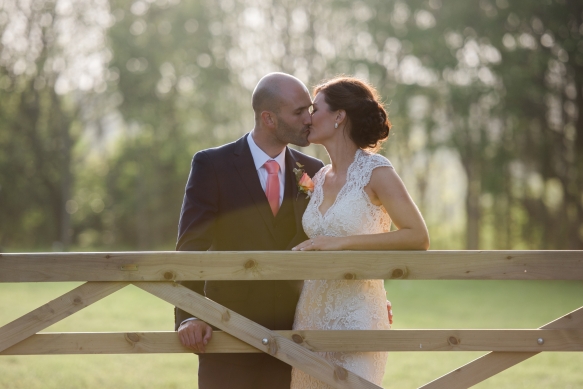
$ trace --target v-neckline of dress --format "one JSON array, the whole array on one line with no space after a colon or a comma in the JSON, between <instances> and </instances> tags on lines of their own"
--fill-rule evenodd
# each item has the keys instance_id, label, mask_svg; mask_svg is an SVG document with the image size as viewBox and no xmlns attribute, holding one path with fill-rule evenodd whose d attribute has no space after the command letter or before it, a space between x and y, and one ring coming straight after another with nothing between
<instances>
[{"instance_id":1,"label":"v-neckline of dress","mask_svg":"<svg viewBox=\"0 0 583 389\"><path fill-rule=\"evenodd\" d=\"M331 206L323 213L321 212L320 208L323 202L324 198L324 186L327 172L331 169L332 166L324 172L321 185L320 186L321 196L320 201L316 208L318 213L319 217L323 219L336 204L340 196L343 192L348 184L351 171L353 168L361 150L362 149L357 149L353 160L349 166L347 170L346 176L346 180L345 182L337 194Z\"/></svg>"}]
</instances>

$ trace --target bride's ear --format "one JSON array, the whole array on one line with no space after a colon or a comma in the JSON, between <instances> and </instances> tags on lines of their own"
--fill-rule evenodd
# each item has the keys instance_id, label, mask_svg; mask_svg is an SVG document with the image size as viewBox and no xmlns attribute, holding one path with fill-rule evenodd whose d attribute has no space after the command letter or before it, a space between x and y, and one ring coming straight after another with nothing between
<instances>
[{"instance_id":1,"label":"bride's ear","mask_svg":"<svg viewBox=\"0 0 583 389\"><path fill-rule=\"evenodd\" d=\"M346 118L346 111L341 109L337 111L337 112L335 120L339 125L344 123L344 122Z\"/></svg>"}]
</instances>

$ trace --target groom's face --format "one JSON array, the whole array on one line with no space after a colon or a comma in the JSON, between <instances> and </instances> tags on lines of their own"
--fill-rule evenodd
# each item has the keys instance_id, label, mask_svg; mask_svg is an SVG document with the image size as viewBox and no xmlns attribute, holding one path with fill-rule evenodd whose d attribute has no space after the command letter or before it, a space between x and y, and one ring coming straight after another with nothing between
<instances>
[{"instance_id":1,"label":"groom's face","mask_svg":"<svg viewBox=\"0 0 583 389\"><path fill-rule=\"evenodd\" d=\"M281 141L285 143L291 143L300 146L309 146L308 138L311 121L310 109L312 102L308 90L302 85L293 85L293 87L287 88L282 92L280 110L276 113L277 119L276 137Z\"/></svg>"}]
</instances>

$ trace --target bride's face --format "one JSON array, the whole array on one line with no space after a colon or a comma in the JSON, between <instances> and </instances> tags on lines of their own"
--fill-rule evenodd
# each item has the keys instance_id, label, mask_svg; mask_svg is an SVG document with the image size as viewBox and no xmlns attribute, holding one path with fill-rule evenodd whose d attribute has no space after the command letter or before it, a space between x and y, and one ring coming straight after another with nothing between
<instances>
[{"instance_id":1,"label":"bride's face","mask_svg":"<svg viewBox=\"0 0 583 389\"><path fill-rule=\"evenodd\" d=\"M324 93L320 92L316 96L313 102L312 120L312 124L310 128L310 133L307 140L311 143L320 144L327 139L335 135L337 131L334 126L336 122L337 112L332 112L329 106L326 102Z\"/></svg>"}]
</instances>

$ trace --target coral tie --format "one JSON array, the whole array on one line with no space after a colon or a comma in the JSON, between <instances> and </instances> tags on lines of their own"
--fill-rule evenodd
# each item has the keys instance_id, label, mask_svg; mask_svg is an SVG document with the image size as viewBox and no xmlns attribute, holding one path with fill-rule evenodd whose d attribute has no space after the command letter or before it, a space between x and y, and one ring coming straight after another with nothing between
<instances>
[{"instance_id":1,"label":"coral tie","mask_svg":"<svg viewBox=\"0 0 583 389\"><path fill-rule=\"evenodd\" d=\"M271 160L266 162L265 162L264 166L268 173L265 192L270 206L274 216L276 215L279 209L280 185L278 175L279 165L275 160Z\"/></svg>"}]
</instances>

